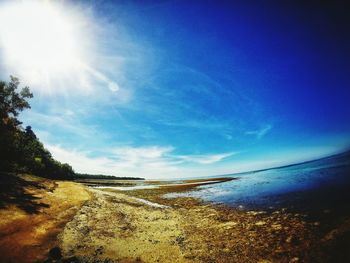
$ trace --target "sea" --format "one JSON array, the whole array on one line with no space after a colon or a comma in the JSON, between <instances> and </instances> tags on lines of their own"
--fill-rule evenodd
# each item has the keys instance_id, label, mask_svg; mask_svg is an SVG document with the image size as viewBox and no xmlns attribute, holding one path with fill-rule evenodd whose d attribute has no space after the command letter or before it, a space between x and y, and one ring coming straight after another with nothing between
<instances>
[{"instance_id":1,"label":"sea","mask_svg":"<svg viewBox=\"0 0 350 263\"><path fill-rule=\"evenodd\" d=\"M184 196L189 196L199 198L207 202L211 202L230 206L241 209L272 209L281 208L304 212L324 212L337 210L350 212L350 151L344 153L313 161L287 166L257 171L236 174L224 175L228 177L236 178L234 180L222 183L200 186L194 191L186 193L180 193L170 194L169 197Z\"/></svg>"}]
</instances>

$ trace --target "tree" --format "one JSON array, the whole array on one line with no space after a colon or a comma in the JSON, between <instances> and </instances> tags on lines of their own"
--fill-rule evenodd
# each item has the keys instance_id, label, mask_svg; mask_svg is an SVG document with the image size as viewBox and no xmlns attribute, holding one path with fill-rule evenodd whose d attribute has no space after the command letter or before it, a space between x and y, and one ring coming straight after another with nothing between
<instances>
[{"instance_id":1,"label":"tree","mask_svg":"<svg viewBox=\"0 0 350 263\"><path fill-rule=\"evenodd\" d=\"M27 99L34 97L27 86L18 91L19 85L20 83L18 78L10 76L10 82L7 83L3 81L0 81L0 169L4 171L8 171L12 169L14 164L13 162L17 154L16 149L16 145L20 135L19 132L19 127L21 123L17 118L20 112L21 112L25 109L30 108L30 106Z\"/></svg>"},{"instance_id":2,"label":"tree","mask_svg":"<svg viewBox=\"0 0 350 263\"><path fill-rule=\"evenodd\" d=\"M27 126L24 130L21 126L22 123L18 120L19 113L31 107L27 100L34 97L27 86L18 91L20 81L16 78L11 76L10 83L0 82L0 172L28 173L32 173L43 177L55 179L72 179L75 175L74 171L70 165L61 163L53 158L51 154L39 140L30 126Z\"/></svg>"},{"instance_id":3,"label":"tree","mask_svg":"<svg viewBox=\"0 0 350 263\"><path fill-rule=\"evenodd\" d=\"M33 94L30 91L29 87L24 87L18 92L17 90L20 83L18 78L10 76L10 82L8 83L1 81L0 84L0 110L1 126L7 126L12 125L17 128L21 123L17 118L20 112L25 109L29 109L30 105L27 100L28 98L32 98Z\"/></svg>"}]
</instances>

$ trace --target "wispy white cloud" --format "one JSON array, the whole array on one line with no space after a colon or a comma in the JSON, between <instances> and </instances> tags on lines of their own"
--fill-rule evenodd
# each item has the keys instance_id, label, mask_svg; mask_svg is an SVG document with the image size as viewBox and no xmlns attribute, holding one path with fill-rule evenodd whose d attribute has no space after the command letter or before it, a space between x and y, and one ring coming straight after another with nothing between
<instances>
[{"instance_id":1,"label":"wispy white cloud","mask_svg":"<svg viewBox=\"0 0 350 263\"><path fill-rule=\"evenodd\" d=\"M218 162L233 155L238 154L234 152L228 152L230 153L214 154L195 155L178 156L178 158L188 162L192 162L202 164L210 164Z\"/></svg>"},{"instance_id":2,"label":"wispy white cloud","mask_svg":"<svg viewBox=\"0 0 350 263\"><path fill-rule=\"evenodd\" d=\"M72 134L87 138L93 136L96 132L96 127L92 125L86 125L80 122L79 120L71 110L63 111L61 113L42 113L33 111L28 112L25 116L25 125L32 125L37 128L43 132L53 127L56 127L56 130L60 129L66 131L64 132L68 134ZM53 131L51 133L55 134Z\"/></svg>"},{"instance_id":3,"label":"wispy white cloud","mask_svg":"<svg viewBox=\"0 0 350 263\"><path fill-rule=\"evenodd\" d=\"M191 172L182 167L183 163L190 164L208 165L220 162L236 153L209 154L199 155L179 155L173 154L174 148L170 146L168 147L153 146L145 147L123 147L112 149L108 149L103 157L92 157L91 152L66 149L59 145L46 144L52 155L60 161L70 163L77 172L96 173L101 173L113 175L128 176L137 176L151 178L155 178L164 177L162 178L190 175Z\"/></svg>"},{"instance_id":4,"label":"wispy white cloud","mask_svg":"<svg viewBox=\"0 0 350 263\"><path fill-rule=\"evenodd\" d=\"M99 174L103 173L108 174L116 174L118 171L118 167L116 167L111 160L105 157L101 157L95 158L89 157L89 152L79 151L70 149L66 149L58 145L52 145L45 143L45 147L52 153L53 157L62 162L68 163L73 166L74 169L78 172L82 172Z\"/></svg>"},{"instance_id":5,"label":"wispy white cloud","mask_svg":"<svg viewBox=\"0 0 350 263\"><path fill-rule=\"evenodd\" d=\"M244 133L247 135L255 135L257 139L260 139L264 137L273 127L273 126L269 124L267 125L262 128L258 130L248 131Z\"/></svg>"}]
</instances>

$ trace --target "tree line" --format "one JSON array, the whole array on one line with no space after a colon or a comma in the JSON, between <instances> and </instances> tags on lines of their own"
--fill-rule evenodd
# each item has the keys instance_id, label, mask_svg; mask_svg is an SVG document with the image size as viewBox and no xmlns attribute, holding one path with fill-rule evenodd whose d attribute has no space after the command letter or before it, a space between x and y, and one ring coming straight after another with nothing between
<instances>
[{"instance_id":1,"label":"tree line","mask_svg":"<svg viewBox=\"0 0 350 263\"><path fill-rule=\"evenodd\" d=\"M24 128L18 118L20 112L26 109L30 109L29 99L33 97L29 87L19 88L20 82L18 78L11 76L9 82L0 81L0 172L11 173L30 173L47 178L58 179L70 179L74 178L74 172L72 168L69 164L59 162L53 158L51 154L38 139L30 125Z\"/></svg>"},{"instance_id":2,"label":"tree line","mask_svg":"<svg viewBox=\"0 0 350 263\"><path fill-rule=\"evenodd\" d=\"M144 178L136 177L120 177L111 175L95 174L77 173L75 173L74 178L75 179L98 179L98 180L102 179L111 180L144 180Z\"/></svg>"}]
</instances>

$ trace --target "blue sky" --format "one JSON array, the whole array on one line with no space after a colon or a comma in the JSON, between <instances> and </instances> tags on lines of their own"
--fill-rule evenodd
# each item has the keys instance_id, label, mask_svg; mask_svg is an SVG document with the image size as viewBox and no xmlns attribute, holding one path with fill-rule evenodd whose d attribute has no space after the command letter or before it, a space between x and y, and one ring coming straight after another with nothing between
<instances>
[{"instance_id":1,"label":"blue sky","mask_svg":"<svg viewBox=\"0 0 350 263\"><path fill-rule=\"evenodd\" d=\"M42 10L42 2L33 1L31 6L25 6L23 17L32 12L34 17L25 20L41 18L42 20L29 25L19 22L22 18L12 14L1 27L1 78L8 79L8 74L14 74L31 87L35 97L31 102L32 109L20 115L25 125L31 125L41 140L57 159L71 164L76 171L153 178L205 176L258 169L304 161L339 152L349 147L350 135L349 43L347 9L337 3L315 5L307 2L289 1L232 1L228 2L198 1L90 1L51 3L49 11ZM4 1L0 7L0 15L18 13L20 2L14 4ZM13 43L29 43L17 46L13 49ZM56 23L63 26L53 29ZM57 21L51 21L57 14ZM34 34L24 35L32 30Z\"/></svg>"}]
</instances>

